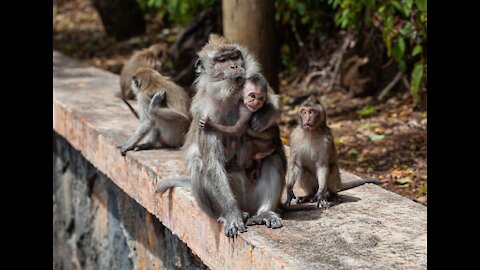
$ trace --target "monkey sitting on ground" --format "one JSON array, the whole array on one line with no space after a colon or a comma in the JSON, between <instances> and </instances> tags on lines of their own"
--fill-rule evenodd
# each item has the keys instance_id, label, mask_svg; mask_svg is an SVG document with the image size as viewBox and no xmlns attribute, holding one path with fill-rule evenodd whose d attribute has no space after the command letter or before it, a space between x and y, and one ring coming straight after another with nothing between
<instances>
[{"instance_id":1,"label":"monkey sitting on ground","mask_svg":"<svg viewBox=\"0 0 480 270\"><path fill-rule=\"evenodd\" d=\"M136 95L140 114L140 124L134 134L129 138L127 142L120 146L121 154L125 155L127 151L134 149L137 150L144 150L153 148L158 146L167 147L179 147L183 145L184 139L191 119L189 114L190 98L184 89L151 68L140 68L133 74L132 83L132 88ZM146 143L137 146L137 143L146 136Z\"/></svg>"},{"instance_id":2,"label":"monkey sitting on ground","mask_svg":"<svg viewBox=\"0 0 480 270\"><path fill-rule=\"evenodd\" d=\"M193 119L186 137L185 145L183 147L187 165L191 175L191 179L178 180L172 179L161 182L157 189L159 193L176 186L191 186L192 192L198 205L205 213L223 223L224 232L227 237L235 237L238 233L247 231L245 225L263 224L271 228L278 228L283 226L282 220L276 212L281 204L281 194L285 184L285 178L286 161L284 151L279 136L273 139L279 142L276 150L262 161L261 170L261 175L258 181L249 181L244 170L235 171L226 166L239 149L231 146L240 141L243 136L237 137L224 134L220 132L207 132L201 129L198 123L203 118L207 117L215 123L223 125L234 125L239 120L238 105L244 84L245 79L259 72L258 64L253 56L244 48L227 40L220 36L211 34L208 42L198 54L199 58L194 66L198 76L195 82L196 93L193 98L190 111ZM279 113L279 102L275 102L271 97L274 93L268 93L265 104L253 116L250 126L253 131L261 132L273 126L277 126L276 119ZM245 223L245 216L241 212L247 212L252 216Z\"/></svg>"},{"instance_id":3,"label":"monkey sitting on ground","mask_svg":"<svg viewBox=\"0 0 480 270\"><path fill-rule=\"evenodd\" d=\"M335 148L333 136L330 129L326 124L326 114L325 110L321 104L314 96L311 96L301 104L298 113L299 124L292 132L290 140L290 153L288 162L287 179L287 200L284 204L289 205L292 199L296 198L293 192L293 187L298 178L301 186L308 195L298 198L297 203L310 202L317 202L317 207L328 208L330 205L329 201L341 202L338 192L368 183L373 183L377 184L382 183L377 179L363 179L342 184L337 159L337 153Z\"/></svg>"},{"instance_id":4,"label":"monkey sitting on ground","mask_svg":"<svg viewBox=\"0 0 480 270\"><path fill-rule=\"evenodd\" d=\"M270 155L275 151L274 138L279 136L279 130L273 126L265 131L259 133L252 131L249 127L249 123L252 118L254 113L262 107L267 97L267 89L268 83L264 77L260 74L256 74L247 79L243 91L243 99L239 103L239 120L232 126L228 126L212 123L207 116L199 120L200 129L211 130L233 136L241 136L245 134L249 135L244 137L242 146L239 150L238 161L232 166L244 170L246 163L252 159L256 162L254 168L250 175L250 179L256 181L260 175L261 160ZM247 168L251 166L246 165Z\"/></svg>"},{"instance_id":5,"label":"monkey sitting on ground","mask_svg":"<svg viewBox=\"0 0 480 270\"><path fill-rule=\"evenodd\" d=\"M136 52L132 55L123 67L120 74L120 89L121 91L115 94L118 97L125 99L135 99L135 95L132 89L132 78L133 74L138 68L143 67L148 67L153 69L161 73L161 65L165 62L168 55L167 50L167 45L163 43L157 43L159 44L154 44L147 48Z\"/></svg>"}]
</instances>

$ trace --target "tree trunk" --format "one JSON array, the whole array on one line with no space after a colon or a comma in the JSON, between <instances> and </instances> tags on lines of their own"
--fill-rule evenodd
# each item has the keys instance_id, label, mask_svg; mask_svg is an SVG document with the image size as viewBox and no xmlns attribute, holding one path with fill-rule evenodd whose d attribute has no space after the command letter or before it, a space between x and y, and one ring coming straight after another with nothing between
<instances>
[{"instance_id":1,"label":"tree trunk","mask_svg":"<svg viewBox=\"0 0 480 270\"><path fill-rule=\"evenodd\" d=\"M278 50L275 31L275 13L274 0L244 0L240 1L236 0L222 0L223 24L223 32L225 37L229 40L244 46L255 55L261 65L262 73L269 82L270 86L278 93Z\"/></svg>"},{"instance_id":2,"label":"tree trunk","mask_svg":"<svg viewBox=\"0 0 480 270\"><path fill-rule=\"evenodd\" d=\"M146 27L143 15L136 1L137 0L90 0L98 12L100 16L108 36L112 36L119 40L127 39L133 36L139 35L144 33Z\"/></svg>"}]
</instances>

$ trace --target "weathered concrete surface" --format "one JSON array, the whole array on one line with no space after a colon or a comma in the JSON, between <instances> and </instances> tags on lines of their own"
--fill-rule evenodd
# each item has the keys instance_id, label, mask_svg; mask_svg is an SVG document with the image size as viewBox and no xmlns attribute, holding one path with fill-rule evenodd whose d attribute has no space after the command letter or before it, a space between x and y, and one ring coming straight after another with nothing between
<instances>
[{"instance_id":1,"label":"weathered concrete surface","mask_svg":"<svg viewBox=\"0 0 480 270\"><path fill-rule=\"evenodd\" d=\"M53 269L206 269L198 257L194 256L188 247L159 222L157 218L148 212L121 190L109 179L91 164L63 138L54 133L53 140Z\"/></svg>"},{"instance_id":2,"label":"weathered concrete surface","mask_svg":"<svg viewBox=\"0 0 480 270\"><path fill-rule=\"evenodd\" d=\"M346 202L326 210L305 211L284 214L284 228L272 230L262 226L250 227L234 241L224 237L220 224L207 216L199 209L187 189L178 188L161 196L154 193L156 185L165 179L179 175L187 175L181 152L176 150L154 150L129 153L123 158L117 148L134 130L138 122L114 93L118 87L118 76L79 64L54 52L54 76L53 129L64 137L92 163L137 202L159 218L161 222L189 246L196 255L208 266L215 269L292 269L308 268L315 269L388 269L394 268L409 269L425 269L427 258L426 238L427 234L426 207L376 186L366 185L341 193ZM342 171L342 182L357 177Z\"/></svg>"}]
</instances>

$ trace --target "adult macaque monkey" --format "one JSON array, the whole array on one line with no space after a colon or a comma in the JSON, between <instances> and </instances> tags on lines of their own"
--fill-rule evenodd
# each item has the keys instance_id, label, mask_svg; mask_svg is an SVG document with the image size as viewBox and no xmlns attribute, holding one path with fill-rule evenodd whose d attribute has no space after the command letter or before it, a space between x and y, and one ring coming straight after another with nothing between
<instances>
[{"instance_id":1,"label":"adult macaque monkey","mask_svg":"<svg viewBox=\"0 0 480 270\"><path fill-rule=\"evenodd\" d=\"M255 113L263 106L268 94L267 89L268 83L264 77L260 74L255 74L247 79L243 91L243 99L239 103L239 119L234 126L226 126L213 123L207 118L200 119L199 126L206 130L212 130L216 132L221 132L227 135L234 136L244 136L236 159L234 162L234 166L241 168L251 167L245 164L253 158L255 161L255 167L248 177L252 180L257 180L260 173L261 165L261 160L273 153L276 149L275 143L275 139L280 136L278 126L274 126L260 133L257 133L249 129L249 123Z\"/></svg>"},{"instance_id":2,"label":"adult macaque monkey","mask_svg":"<svg viewBox=\"0 0 480 270\"><path fill-rule=\"evenodd\" d=\"M301 186L308 194L298 198L297 203L308 202L317 202L317 207L327 208L331 205L328 201L342 202L337 193L340 191L356 187L368 183L381 183L376 179L363 179L343 184L341 182L334 140L330 129L326 124L326 114L325 110L321 104L314 96L311 96L301 104L298 113L298 126L293 130L290 140L290 151L287 175L287 199L286 204L289 205L292 199L296 198L293 192L293 187L298 178L300 182Z\"/></svg>"},{"instance_id":3,"label":"adult macaque monkey","mask_svg":"<svg viewBox=\"0 0 480 270\"><path fill-rule=\"evenodd\" d=\"M280 204L281 193L284 186L284 181L286 162L283 149L281 144L272 155L265 158L262 162L260 178L256 181L248 180L244 170L234 171L229 169L225 166L237 152L240 139L219 132L207 131L200 128L199 123L200 119L207 117L213 122L223 125L233 125L239 120L238 109L238 104L241 98L243 86L245 79L259 72L258 64L251 54L245 49L236 44L231 43L221 36L211 34L207 43L198 54L199 58L194 66L198 75L195 83L196 91L190 111L193 118L186 139L184 147L186 162L191 174L191 181L192 191L200 208L208 214L222 222L225 235L232 237L246 230L242 212L247 212L252 215L247 224L263 224L272 228L282 227L282 220L275 211ZM277 99L269 98L275 95L270 92L264 105L254 114L250 127L254 132L260 132L276 124L275 119L279 112L279 103ZM169 188L180 185L186 182L173 179L161 183L157 191L162 192Z\"/></svg>"},{"instance_id":4,"label":"adult macaque monkey","mask_svg":"<svg viewBox=\"0 0 480 270\"><path fill-rule=\"evenodd\" d=\"M190 105L190 98L184 89L160 74L155 70L151 68L140 68L135 71L132 80L133 90L137 97L138 106L140 114L140 124L134 134L130 137L128 141L119 147L123 156L128 151L133 149L138 150L143 150L153 148L158 146L167 147L178 147L182 146L190 122L190 118L188 110ZM137 146L138 142L146 136L146 143Z\"/></svg>"},{"instance_id":5,"label":"adult macaque monkey","mask_svg":"<svg viewBox=\"0 0 480 270\"><path fill-rule=\"evenodd\" d=\"M154 44L149 47L139 51L134 52L133 54L126 63L123 67L120 74L120 92L115 95L119 97L125 99L134 99L135 95L132 89L132 78L133 74L138 68L143 67L149 67L159 72L163 63L166 59L168 55L167 50L167 45L163 43L157 43L159 44Z\"/></svg>"}]
</instances>

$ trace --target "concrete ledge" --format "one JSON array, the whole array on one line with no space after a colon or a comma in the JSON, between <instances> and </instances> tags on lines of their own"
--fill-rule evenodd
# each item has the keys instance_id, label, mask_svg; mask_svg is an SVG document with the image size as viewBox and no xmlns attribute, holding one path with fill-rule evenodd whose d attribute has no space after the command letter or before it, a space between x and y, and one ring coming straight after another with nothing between
<instances>
[{"instance_id":1,"label":"concrete ledge","mask_svg":"<svg viewBox=\"0 0 480 270\"><path fill-rule=\"evenodd\" d=\"M107 176L126 193L156 217L185 243L211 269L375 269L380 268L425 269L427 262L427 211L425 206L373 185L366 185L340 193L345 202L324 211L320 210L284 213L284 227L274 230L261 226L248 227L248 231L234 240L225 237L220 224L203 213L197 206L188 189L178 188L161 196L153 192L159 182L171 177L187 174L181 151L171 150L154 150L128 153L123 158L117 148L135 129L137 121L120 99L114 97L114 93L119 87L119 76L82 64L53 51L53 130L62 136L89 161ZM342 171L342 182L351 180L357 177ZM300 196L302 191L295 191Z\"/></svg>"}]
</instances>

